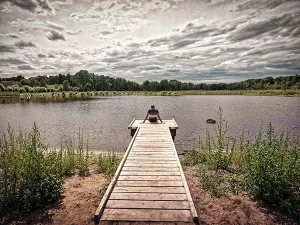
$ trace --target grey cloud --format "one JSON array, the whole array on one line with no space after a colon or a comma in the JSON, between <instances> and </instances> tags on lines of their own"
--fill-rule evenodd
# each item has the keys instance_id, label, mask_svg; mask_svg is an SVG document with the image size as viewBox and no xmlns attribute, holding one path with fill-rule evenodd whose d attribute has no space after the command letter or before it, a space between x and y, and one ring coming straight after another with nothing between
<instances>
[{"instance_id":1,"label":"grey cloud","mask_svg":"<svg viewBox=\"0 0 300 225\"><path fill-rule=\"evenodd\" d=\"M30 41L28 42L22 40L20 41L15 43L15 47L16 46L22 49L26 47L36 47L35 44Z\"/></svg>"},{"instance_id":2,"label":"grey cloud","mask_svg":"<svg viewBox=\"0 0 300 225\"><path fill-rule=\"evenodd\" d=\"M45 22L47 23L48 27L53 28L59 30L64 30L64 27L58 24L54 23L50 21Z\"/></svg>"},{"instance_id":3,"label":"grey cloud","mask_svg":"<svg viewBox=\"0 0 300 225\"><path fill-rule=\"evenodd\" d=\"M41 53L37 55L39 58L43 58L48 57L44 54Z\"/></svg>"},{"instance_id":4,"label":"grey cloud","mask_svg":"<svg viewBox=\"0 0 300 225\"><path fill-rule=\"evenodd\" d=\"M56 31L52 30L51 32L52 33L48 35L47 38L52 41L61 40L67 41L66 40L66 39L63 34L60 33Z\"/></svg>"},{"instance_id":5,"label":"grey cloud","mask_svg":"<svg viewBox=\"0 0 300 225\"><path fill-rule=\"evenodd\" d=\"M174 49L179 49L185 47L198 41L199 40L183 40L181 41L180 41L176 43L172 46Z\"/></svg>"},{"instance_id":6,"label":"grey cloud","mask_svg":"<svg viewBox=\"0 0 300 225\"><path fill-rule=\"evenodd\" d=\"M170 40L169 38L164 37L162 38L161 38L149 40L147 44L149 44L153 47L162 45L166 45L169 44Z\"/></svg>"},{"instance_id":7,"label":"grey cloud","mask_svg":"<svg viewBox=\"0 0 300 225\"><path fill-rule=\"evenodd\" d=\"M53 53L49 52L48 55L49 58L55 58L55 55Z\"/></svg>"},{"instance_id":8,"label":"grey cloud","mask_svg":"<svg viewBox=\"0 0 300 225\"><path fill-rule=\"evenodd\" d=\"M32 66L28 64L23 64L25 65L20 65L16 68L19 70L35 70L37 69Z\"/></svg>"},{"instance_id":9,"label":"grey cloud","mask_svg":"<svg viewBox=\"0 0 300 225\"><path fill-rule=\"evenodd\" d=\"M24 61L16 58L10 57L6 58L0 59L0 65L7 66L11 65L12 64L14 65L23 64L26 62Z\"/></svg>"},{"instance_id":10,"label":"grey cloud","mask_svg":"<svg viewBox=\"0 0 300 225\"><path fill-rule=\"evenodd\" d=\"M173 69L167 69L168 72L174 72L172 73L180 72L182 70L175 68L171 68Z\"/></svg>"},{"instance_id":11,"label":"grey cloud","mask_svg":"<svg viewBox=\"0 0 300 225\"><path fill-rule=\"evenodd\" d=\"M279 16L274 16L266 20L255 22L250 22L244 26L243 26L235 31L234 33L229 36L229 39L233 41L241 41L259 36L268 32L273 31L274 31L274 34L279 33L281 30L290 28L292 30L298 27L298 25L300 22L300 17L297 17L292 14L286 13L283 14Z\"/></svg>"},{"instance_id":12,"label":"grey cloud","mask_svg":"<svg viewBox=\"0 0 300 225\"><path fill-rule=\"evenodd\" d=\"M43 9L51 11L52 10L50 6L49 5L48 0L14 0L0 0L0 3L9 2L13 5L32 12L36 10L39 7Z\"/></svg>"},{"instance_id":13,"label":"grey cloud","mask_svg":"<svg viewBox=\"0 0 300 225\"><path fill-rule=\"evenodd\" d=\"M101 34L104 35L108 35L113 33L110 31L102 31Z\"/></svg>"},{"instance_id":14,"label":"grey cloud","mask_svg":"<svg viewBox=\"0 0 300 225\"><path fill-rule=\"evenodd\" d=\"M14 46L13 48L12 46L0 43L0 52L15 52Z\"/></svg>"},{"instance_id":15,"label":"grey cloud","mask_svg":"<svg viewBox=\"0 0 300 225\"><path fill-rule=\"evenodd\" d=\"M17 34L11 33L5 35L8 37L15 38L20 38Z\"/></svg>"},{"instance_id":16,"label":"grey cloud","mask_svg":"<svg viewBox=\"0 0 300 225\"><path fill-rule=\"evenodd\" d=\"M138 69L147 70L160 70L164 68L159 65L146 65L144 66L139 66Z\"/></svg>"},{"instance_id":17,"label":"grey cloud","mask_svg":"<svg viewBox=\"0 0 300 225\"><path fill-rule=\"evenodd\" d=\"M279 6L288 2L300 2L297 0L270 0L262 1L252 0L245 3L241 4L237 6L237 10L235 11L240 11L251 10L253 9L258 10L273 9L278 7Z\"/></svg>"},{"instance_id":18,"label":"grey cloud","mask_svg":"<svg viewBox=\"0 0 300 225\"><path fill-rule=\"evenodd\" d=\"M43 66L42 69L51 70L53 70L58 69L54 66L50 65L45 65L47 66Z\"/></svg>"}]
</instances>

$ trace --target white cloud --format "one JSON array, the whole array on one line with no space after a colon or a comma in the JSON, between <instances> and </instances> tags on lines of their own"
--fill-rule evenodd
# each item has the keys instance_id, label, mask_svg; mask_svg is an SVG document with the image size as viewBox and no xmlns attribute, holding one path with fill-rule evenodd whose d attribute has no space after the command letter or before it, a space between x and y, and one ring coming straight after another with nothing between
<instances>
[{"instance_id":1,"label":"white cloud","mask_svg":"<svg viewBox=\"0 0 300 225\"><path fill-rule=\"evenodd\" d=\"M0 51L6 56L23 59L26 50L27 62L22 61L14 67L5 67L0 63L0 69L6 74L16 71L27 76L53 73L58 72L74 72L78 69L86 68L92 72L123 77L141 82L150 77L154 80L167 79L176 79L197 82L206 81L213 82L239 80L262 75L293 75L299 69L300 33L299 25L300 3L296 0L266 0L259 4L252 0L243 0L239 1L227 0L198 1L192 0L153 0L143 1L121 0L87 1L71 0L47 0L42 4L40 0L26 0L22 6L15 0L2 2L4 10L13 9L10 13L1 14L1 38ZM7 60L6 64L16 65L16 61ZM19 42L13 43L19 37Z\"/></svg>"}]
</instances>

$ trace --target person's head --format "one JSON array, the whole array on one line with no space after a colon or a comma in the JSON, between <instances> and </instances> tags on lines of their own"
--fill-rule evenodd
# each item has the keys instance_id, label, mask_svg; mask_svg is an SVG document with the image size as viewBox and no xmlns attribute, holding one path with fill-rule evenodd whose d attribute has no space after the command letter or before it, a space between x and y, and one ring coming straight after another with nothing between
<instances>
[{"instance_id":1,"label":"person's head","mask_svg":"<svg viewBox=\"0 0 300 225\"><path fill-rule=\"evenodd\" d=\"M156 107L153 105L151 105L151 109L154 109Z\"/></svg>"}]
</instances>

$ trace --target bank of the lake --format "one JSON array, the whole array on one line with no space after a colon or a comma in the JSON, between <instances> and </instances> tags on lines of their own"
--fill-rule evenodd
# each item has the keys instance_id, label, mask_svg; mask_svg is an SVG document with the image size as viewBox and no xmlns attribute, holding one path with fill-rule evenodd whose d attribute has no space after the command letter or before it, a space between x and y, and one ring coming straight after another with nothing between
<instances>
[{"instance_id":1,"label":"bank of the lake","mask_svg":"<svg viewBox=\"0 0 300 225\"><path fill-rule=\"evenodd\" d=\"M284 132L277 136L271 124L263 133L250 143L244 140L242 136L236 139L227 135L226 124L221 110L219 110L217 120L217 128L216 133L207 133L206 138L200 140L197 148L180 157L188 184L201 224L297 224L300 218L299 197L300 173L298 169L300 164L300 143L289 143L289 134ZM93 215L120 161L121 156L114 153L104 154L92 154L88 149L81 134L75 140L59 151L53 151L44 145L35 125L30 133L25 133L21 131L17 134L8 129L7 135L1 137L0 146L0 165L1 177L0 200L1 213L6 212L0 219L0 224L93 224ZM138 223L143 225L150 223Z\"/></svg>"},{"instance_id":2,"label":"bank of the lake","mask_svg":"<svg viewBox=\"0 0 300 225\"><path fill-rule=\"evenodd\" d=\"M232 193L227 193L219 197L216 197L202 187L198 180L196 167L184 167L185 176L200 220L200 224L247 224L258 225L273 224L275 225L284 224L288 225L297 224L297 221L286 214L278 212L276 210L262 205L258 202L251 199L245 192L237 195ZM0 217L0 225L6 224L17 225L29 224L68 225L78 224L85 225L94 225L93 219L93 215L110 181L110 179L102 174L92 173L88 177L72 176L65 179L63 186L63 196L58 203L53 204L42 209L17 218L7 217ZM143 225L152 225L149 223L137 223ZM163 225L175 225L172 223L163 223ZM184 225L193 225L185 223Z\"/></svg>"},{"instance_id":3,"label":"bank of the lake","mask_svg":"<svg viewBox=\"0 0 300 225\"><path fill-rule=\"evenodd\" d=\"M288 89L284 90L278 89L272 89L270 90L203 90L169 91L98 91L76 92L72 91L56 92L29 93L7 92L0 92L0 98L13 98L28 99L30 98L34 99L38 99L55 100L60 98L65 99L87 98L94 96L111 96L134 95L157 96L170 96L193 95L237 95L260 96L293 96L300 97L300 89Z\"/></svg>"}]
</instances>

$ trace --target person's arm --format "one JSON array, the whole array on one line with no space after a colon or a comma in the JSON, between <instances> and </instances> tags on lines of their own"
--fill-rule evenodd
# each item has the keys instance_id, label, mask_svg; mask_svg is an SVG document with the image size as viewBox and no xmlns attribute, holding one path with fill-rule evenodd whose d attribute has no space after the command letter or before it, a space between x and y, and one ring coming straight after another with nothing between
<instances>
[{"instance_id":1,"label":"person's arm","mask_svg":"<svg viewBox=\"0 0 300 225\"><path fill-rule=\"evenodd\" d=\"M162 124L162 120L158 112L157 116L158 118L161 122Z\"/></svg>"},{"instance_id":2,"label":"person's arm","mask_svg":"<svg viewBox=\"0 0 300 225\"><path fill-rule=\"evenodd\" d=\"M147 114L143 122L143 123L147 120L149 113L147 113Z\"/></svg>"}]
</instances>

